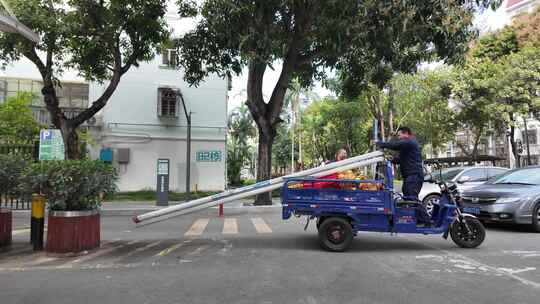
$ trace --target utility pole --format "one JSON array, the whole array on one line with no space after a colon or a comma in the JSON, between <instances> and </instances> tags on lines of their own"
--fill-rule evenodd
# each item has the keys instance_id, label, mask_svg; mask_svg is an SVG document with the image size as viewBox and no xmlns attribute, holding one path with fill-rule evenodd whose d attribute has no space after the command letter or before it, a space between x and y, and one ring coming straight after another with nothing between
<instances>
[{"instance_id":1,"label":"utility pole","mask_svg":"<svg viewBox=\"0 0 540 304\"><path fill-rule=\"evenodd\" d=\"M525 133L525 137L527 153L527 166L529 166L531 165L530 148L528 136L527 118L528 117L524 117L523 119L524 123Z\"/></svg>"}]
</instances>

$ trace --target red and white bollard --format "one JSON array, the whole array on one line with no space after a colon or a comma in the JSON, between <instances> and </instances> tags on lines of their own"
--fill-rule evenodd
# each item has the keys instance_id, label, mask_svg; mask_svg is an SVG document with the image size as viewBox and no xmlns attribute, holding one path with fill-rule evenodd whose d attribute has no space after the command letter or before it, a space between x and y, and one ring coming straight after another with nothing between
<instances>
[{"instance_id":1,"label":"red and white bollard","mask_svg":"<svg viewBox=\"0 0 540 304\"><path fill-rule=\"evenodd\" d=\"M223 203L220 203L218 209L219 211L217 212L219 212L218 216L221 217L225 216L224 215L224 210Z\"/></svg>"}]
</instances>

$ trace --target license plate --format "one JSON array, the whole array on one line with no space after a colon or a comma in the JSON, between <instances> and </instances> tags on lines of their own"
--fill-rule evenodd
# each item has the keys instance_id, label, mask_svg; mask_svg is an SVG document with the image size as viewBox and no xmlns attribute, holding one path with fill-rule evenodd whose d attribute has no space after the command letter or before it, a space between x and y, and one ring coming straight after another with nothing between
<instances>
[{"instance_id":1,"label":"license plate","mask_svg":"<svg viewBox=\"0 0 540 304\"><path fill-rule=\"evenodd\" d=\"M480 214L480 208L476 207L464 207L463 210L464 213L476 214Z\"/></svg>"}]
</instances>

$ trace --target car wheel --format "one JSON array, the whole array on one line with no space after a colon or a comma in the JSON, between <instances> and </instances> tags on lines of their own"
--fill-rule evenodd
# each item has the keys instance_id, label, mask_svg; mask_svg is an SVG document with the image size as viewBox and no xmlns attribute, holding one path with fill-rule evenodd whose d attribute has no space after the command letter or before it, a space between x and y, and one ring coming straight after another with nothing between
<instances>
[{"instance_id":1,"label":"car wheel","mask_svg":"<svg viewBox=\"0 0 540 304\"><path fill-rule=\"evenodd\" d=\"M440 199L440 195L434 194L432 194L423 199L423 203L429 216L431 217L433 213L434 207L434 206L439 204Z\"/></svg>"},{"instance_id":2,"label":"car wheel","mask_svg":"<svg viewBox=\"0 0 540 304\"><path fill-rule=\"evenodd\" d=\"M537 203L535 207L533 208L532 219L532 227L535 232L540 232L540 203Z\"/></svg>"},{"instance_id":3,"label":"car wheel","mask_svg":"<svg viewBox=\"0 0 540 304\"><path fill-rule=\"evenodd\" d=\"M350 246L352 242L353 236L352 228L349 222L343 218L337 217L331 217L324 220L319 229L319 238L321 246L325 249L329 251L339 252L346 251Z\"/></svg>"}]
</instances>

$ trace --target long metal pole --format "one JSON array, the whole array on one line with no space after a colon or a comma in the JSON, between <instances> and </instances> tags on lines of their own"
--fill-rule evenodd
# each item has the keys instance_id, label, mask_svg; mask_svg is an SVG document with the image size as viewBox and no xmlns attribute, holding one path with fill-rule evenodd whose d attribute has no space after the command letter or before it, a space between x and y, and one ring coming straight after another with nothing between
<instances>
[{"instance_id":1,"label":"long metal pole","mask_svg":"<svg viewBox=\"0 0 540 304\"><path fill-rule=\"evenodd\" d=\"M133 217L133 221L137 223L149 219L196 206L212 201L218 201L222 202L226 198L233 195L250 192L254 190L264 190L260 193L273 190L275 188L268 190L270 186L282 183L285 179L290 178L308 176L317 174L321 172L326 172L335 169L338 171L344 170L342 167L364 161L377 158L377 159L382 158L383 153L379 151L375 151L370 153L354 157L322 166L302 171L282 177L260 182L247 186L222 192L218 194L198 199L181 204L157 210Z\"/></svg>"},{"instance_id":2,"label":"long metal pole","mask_svg":"<svg viewBox=\"0 0 540 304\"><path fill-rule=\"evenodd\" d=\"M208 202L199 204L191 207L173 211L162 215L150 217L148 222L139 224L142 220L137 221L134 216L134 220L138 225L136 226L140 227L159 222L182 215L191 213L208 208L221 204L232 202L242 198L254 196L258 194L271 191L282 187L285 182L284 178L281 182L275 184L260 188L253 189L249 191L237 194L218 200L212 200ZM351 169L368 165L379 162L384 161L384 158L379 156L374 158L363 160L339 167L313 174L314 177L325 176L337 172ZM153 213L158 211L154 211Z\"/></svg>"}]
</instances>

